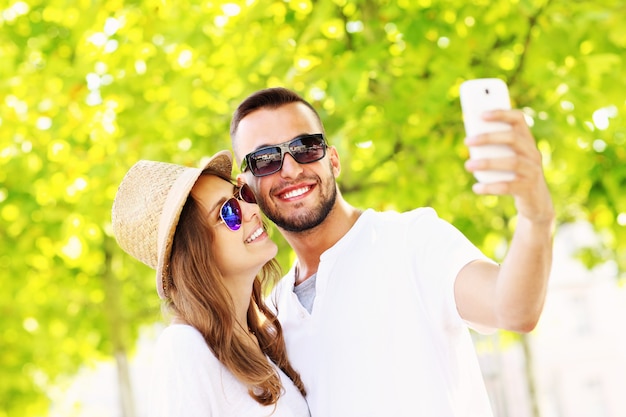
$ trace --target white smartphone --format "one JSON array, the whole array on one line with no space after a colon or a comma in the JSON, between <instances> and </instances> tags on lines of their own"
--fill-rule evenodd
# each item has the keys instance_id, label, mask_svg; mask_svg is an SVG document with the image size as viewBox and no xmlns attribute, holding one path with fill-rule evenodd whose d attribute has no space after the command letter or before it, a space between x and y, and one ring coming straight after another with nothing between
<instances>
[{"instance_id":1,"label":"white smartphone","mask_svg":"<svg viewBox=\"0 0 626 417\"><path fill-rule=\"evenodd\" d=\"M500 79L494 78L485 78L481 79L474 79L463 82L460 87L460 99L465 130L468 137L484 133L510 130L511 126L506 123L484 121L480 116L486 111L500 109L511 109L510 99L506 83ZM508 145L485 145L469 147L470 159L501 158L515 155ZM510 181L514 180L514 173L509 171L493 171L477 171L473 174L480 183L488 183Z\"/></svg>"}]
</instances>

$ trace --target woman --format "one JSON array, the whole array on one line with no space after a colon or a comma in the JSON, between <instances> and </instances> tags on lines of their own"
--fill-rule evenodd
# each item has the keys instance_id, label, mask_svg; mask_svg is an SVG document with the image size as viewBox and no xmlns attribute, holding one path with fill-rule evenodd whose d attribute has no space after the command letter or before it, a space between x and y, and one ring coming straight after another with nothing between
<instances>
[{"instance_id":1,"label":"woman","mask_svg":"<svg viewBox=\"0 0 626 417\"><path fill-rule=\"evenodd\" d=\"M302 382L287 360L281 328L276 317L262 301L263 287L279 277L280 273L274 258L278 247L267 235L253 194L247 186L237 188L231 183L232 159L230 152L223 151L216 154L200 169L153 161L139 161L128 172L120 185L112 208L112 225L118 243L128 253L156 270L157 293L164 301L165 310L173 317L171 323L160 335L153 360L155 364L154 386L151 416L242 416L309 417L309 412L304 398L305 392Z\"/></svg>"}]
</instances>

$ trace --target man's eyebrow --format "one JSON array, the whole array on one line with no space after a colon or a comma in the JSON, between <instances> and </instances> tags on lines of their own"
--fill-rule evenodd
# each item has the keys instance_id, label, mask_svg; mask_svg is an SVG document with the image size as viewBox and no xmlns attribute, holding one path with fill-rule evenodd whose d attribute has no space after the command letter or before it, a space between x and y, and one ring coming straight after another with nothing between
<instances>
[{"instance_id":1,"label":"man's eyebrow","mask_svg":"<svg viewBox=\"0 0 626 417\"><path fill-rule=\"evenodd\" d=\"M297 135L278 144L264 144L260 145L253 150L252 152L258 151L258 150L270 147L279 147L280 145L287 144L292 141L296 139L300 138L304 136L310 135L310 133L301 133Z\"/></svg>"}]
</instances>

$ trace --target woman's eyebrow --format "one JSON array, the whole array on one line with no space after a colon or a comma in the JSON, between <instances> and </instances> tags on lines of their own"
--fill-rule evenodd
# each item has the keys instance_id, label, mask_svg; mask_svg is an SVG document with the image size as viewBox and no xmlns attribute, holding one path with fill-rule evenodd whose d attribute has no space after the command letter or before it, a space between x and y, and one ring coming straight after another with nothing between
<instances>
[{"instance_id":1,"label":"woman's eyebrow","mask_svg":"<svg viewBox=\"0 0 626 417\"><path fill-rule=\"evenodd\" d=\"M219 208L220 208L222 204L229 199L234 196L238 187L236 187L238 186L233 184L233 195L228 197L223 197L220 199L210 208L209 213L210 214L217 210Z\"/></svg>"}]
</instances>

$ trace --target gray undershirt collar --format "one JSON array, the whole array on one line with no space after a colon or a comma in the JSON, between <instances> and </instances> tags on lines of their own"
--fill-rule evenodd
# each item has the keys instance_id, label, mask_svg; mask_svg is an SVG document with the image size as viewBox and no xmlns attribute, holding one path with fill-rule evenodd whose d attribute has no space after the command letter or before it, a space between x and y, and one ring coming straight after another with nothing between
<instances>
[{"instance_id":1,"label":"gray undershirt collar","mask_svg":"<svg viewBox=\"0 0 626 417\"><path fill-rule=\"evenodd\" d=\"M316 273L315 273L303 282L299 284L294 286L294 292L305 309L311 314L313 305L315 299L316 293Z\"/></svg>"}]
</instances>

